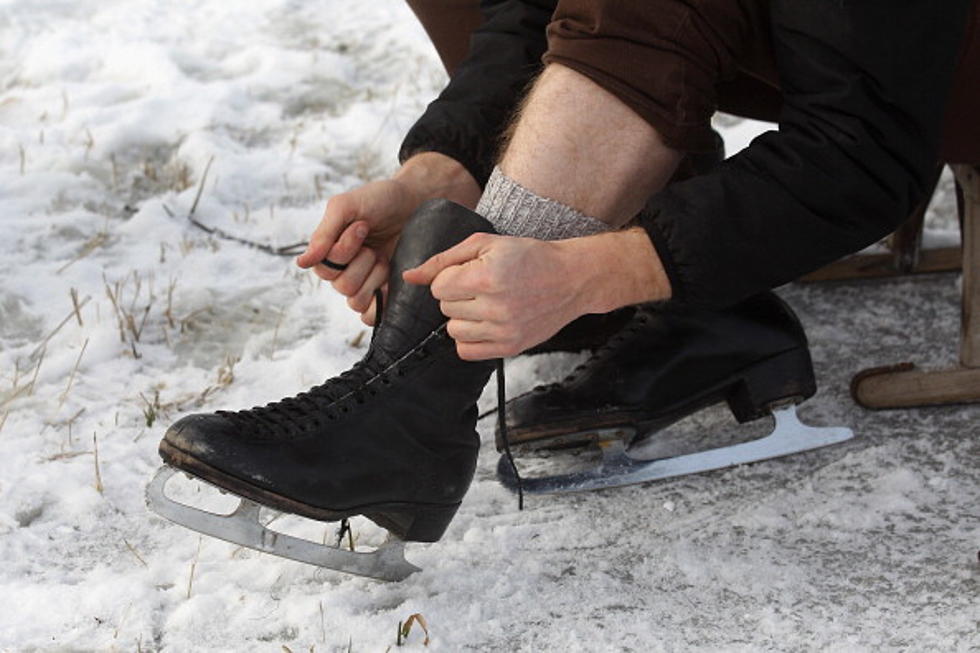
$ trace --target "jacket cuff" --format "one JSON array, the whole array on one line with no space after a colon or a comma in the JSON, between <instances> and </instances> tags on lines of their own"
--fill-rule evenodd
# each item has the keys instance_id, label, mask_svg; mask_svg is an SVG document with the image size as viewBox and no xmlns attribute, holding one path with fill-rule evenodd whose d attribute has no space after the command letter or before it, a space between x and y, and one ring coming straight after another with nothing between
<instances>
[{"instance_id":1,"label":"jacket cuff","mask_svg":"<svg viewBox=\"0 0 980 653\"><path fill-rule=\"evenodd\" d=\"M671 298L664 303L670 305L685 305L688 296L686 284L670 250L669 243L670 238L665 226L655 219L660 211L648 212L644 211L639 217L639 223L650 238L671 286Z\"/></svg>"},{"instance_id":2,"label":"jacket cuff","mask_svg":"<svg viewBox=\"0 0 980 653\"><path fill-rule=\"evenodd\" d=\"M492 171L496 145L495 139L474 138L465 131L457 127L454 121L443 115L434 102L427 111L408 132L399 150L398 156L399 162L403 163L414 155L424 152L436 152L447 156L461 163L474 178L482 190L485 186Z\"/></svg>"}]
</instances>

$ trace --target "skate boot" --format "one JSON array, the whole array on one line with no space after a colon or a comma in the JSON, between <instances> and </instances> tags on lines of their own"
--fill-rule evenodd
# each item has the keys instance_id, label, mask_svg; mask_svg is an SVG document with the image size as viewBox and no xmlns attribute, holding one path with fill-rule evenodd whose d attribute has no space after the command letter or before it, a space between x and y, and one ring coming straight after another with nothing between
<instances>
[{"instance_id":1,"label":"skate boot","mask_svg":"<svg viewBox=\"0 0 980 653\"><path fill-rule=\"evenodd\" d=\"M478 231L493 232L491 225L477 214L443 199L424 204L406 225L391 263L388 300L366 356L351 369L299 395L249 410L189 415L169 427L158 449L165 463L243 498L252 513L263 506L317 520L334 521L361 514L384 528L399 541L435 542L444 534L472 480L480 441L475 429L478 398L493 369L493 362L466 362L457 357L454 342L445 331L445 319L428 287L404 283L402 273ZM403 559L393 562L393 555L357 560L358 554L325 547L317 552L285 534L251 529L246 535L201 522L201 515L164 515L213 535L268 552L358 574L390 579L403 577L415 569ZM174 502L163 495L164 478L149 492L152 509L175 510ZM236 527L251 519L235 519Z\"/></svg>"},{"instance_id":2,"label":"skate boot","mask_svg":"<svg viewBox=\"0 0 980 653\"><path fill-rule=\"evenodd\" d=\"M524 479L524 490L557 492L620 485L665 477L644 475L638 469L647 463L628 458L625 450L676 421L710 405L725 401L739 424L769 415L775 407L782 407L776 421L784 426L798 424L793 406L815 394L815 381L805 332L790 308L775 295L766 291L723 311L679 310L645 306L638 308L630 323L560 383L542 386L506 402L504 429L498 421L497 448L503 450L506 437L514 451L599 444L606 455L603 465L587 478ZM757 447L751 454L766 458L801 450L795 441L790 447L768 440L772 456ZM816 447L827 438L851 437L848 428L827 433L814 429L805 431ZM692 458L709 452L685 456L686 473L714 468L703 458L691 468ZM503 460L497 469L506 485L514 485L513 474ZM730 465L762 458L745 458L743 449Z\"/></svg>"}]
</instances>

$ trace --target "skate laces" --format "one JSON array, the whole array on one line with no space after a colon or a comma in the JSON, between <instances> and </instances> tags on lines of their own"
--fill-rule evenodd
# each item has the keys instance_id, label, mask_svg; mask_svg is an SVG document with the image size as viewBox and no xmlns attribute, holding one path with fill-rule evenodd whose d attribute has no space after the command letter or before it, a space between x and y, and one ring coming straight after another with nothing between
<instances>
[{"instance_id":1,"label":"skate laces","mask_svg":"<svg viewBox=\"0 0 980 653\"><path fill-rule=\"evenodd\" d=\"M497 390L497 403L498 421L503 439L505 455L514 474L517 485L519 510L523 510L524 506L523 481L515 462L511 451L508 431L506 423L506 390L505 381L504 358L497 359L496 366Z\"/></svg>"},{"instance_id":2,"label":"skate laces","mask_svg":"<svg viewBox=\"0 0 980 653\"><path fill-rule=\"evenodd\" d=\"M369 352L368 356L357 362L349 369L319 385L297 395L258 407L240 411L218 411L218 413L240 421L260 421L272 426L289 426L288 431L298 430L303 431L310 427L311 421L302 418L325 415L327 420L337 420L340 415L351 411L347 401L337 404L339 400L350 399L359 405L366 401L365 395L375 396L379 390L372 387L365 387L369 380L383 375L386 366ZM371 342L377 333L383 308L383 295L378 288L375 293L377 319L372 330ZM313 420L312 424L318 425L320 420Z\"/></svg>"}]
</instances>

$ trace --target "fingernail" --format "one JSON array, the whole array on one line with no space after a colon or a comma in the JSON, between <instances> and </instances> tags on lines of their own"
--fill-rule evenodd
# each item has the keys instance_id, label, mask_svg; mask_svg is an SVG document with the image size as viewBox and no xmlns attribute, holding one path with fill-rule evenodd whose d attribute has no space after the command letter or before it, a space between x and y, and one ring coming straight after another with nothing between
<instances>
[{"instance_id":1,"label":"fingernail","mask_svg":"<svg viewBox=\"0 0 980 653\"><path fill-rule=\"evenodd\" d=\"M362 238L366 238L368 231L367 225L359 225L356 229L355 233L356 233L357 237Z\"/></svg>"}]
</instances>

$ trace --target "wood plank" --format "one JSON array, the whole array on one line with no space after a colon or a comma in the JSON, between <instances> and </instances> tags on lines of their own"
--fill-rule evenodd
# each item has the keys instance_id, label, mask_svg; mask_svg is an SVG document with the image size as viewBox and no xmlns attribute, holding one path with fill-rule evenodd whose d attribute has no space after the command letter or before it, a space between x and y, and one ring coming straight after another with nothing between
<instances>
[{"instance_id":1,"label":"wood plank","mask_svg":"<svg viewBox=\"0 0 980 653\"><path fill-rule=\"evenodd\" d=\"M949 272L955 272L961 269L962 254L958 246L920 250L918 265L909 272L903 272L896 268L894 253L874 254L858 254L841 259L805 276L798 280L805 283L862 279L888 278L905 274L919 274Z\"/></svg>"},{"instance_id":2,"label":"wood plank","mask_svg":"<svg viewBox=\"0 0 980 653\"><path fill-rule=\"evenodd\" d=\"M961 364L970 368L980 368L980 168L969 165L958 165L953 166L957 181L962 191L963 203L962 225L963 229L963 270L961 335L960 356Z\"/></svg>"},{"instance_id":3,"label":"wood plank","mask_svg":"<svg viewBox=\"0 0 980 653\"><path fill-rule=\"evenodd\" d=\"M980 369L964 367L938 371L920 371L908 362L900 365L864 370L853 378L851 385L852 396L859 405L871 409L903 408L922 406L980 402Z\"/></svg>"}]
</instances>

